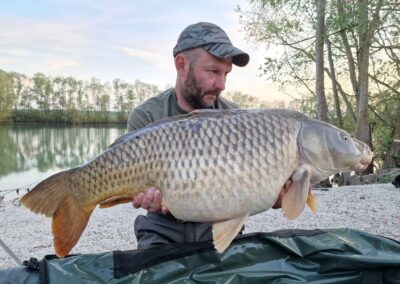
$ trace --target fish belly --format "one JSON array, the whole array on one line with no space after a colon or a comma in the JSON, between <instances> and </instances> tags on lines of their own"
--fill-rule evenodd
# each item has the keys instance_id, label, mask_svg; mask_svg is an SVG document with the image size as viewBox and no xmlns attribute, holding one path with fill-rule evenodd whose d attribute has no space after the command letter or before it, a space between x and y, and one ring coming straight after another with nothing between
<instances>
[{"instance_id":1,"label":"fish belly","mask_svg":"<svg viewBox=\"0 0 400 284\"><path fill-rule=\"evenodd\" d=\"M228 219L248 213L252 215L266 210L273 206L283 186L299 163L296 138L298 126L295 121L290 122L283 118L277 119L247 115L243 115L232 122L228 118L217 123L207 122L202 122L198 128L200 133L192 132L183 144L179 138L183 136L178 127L176 135L170 135L173 140L175 136L175 141L167 152L171 153L166 159L166 165L161 172L161 178L157 179L157 187L162 189L165 204L176 218L187 221L215 221Z\"/></svg>"}]
</instances>

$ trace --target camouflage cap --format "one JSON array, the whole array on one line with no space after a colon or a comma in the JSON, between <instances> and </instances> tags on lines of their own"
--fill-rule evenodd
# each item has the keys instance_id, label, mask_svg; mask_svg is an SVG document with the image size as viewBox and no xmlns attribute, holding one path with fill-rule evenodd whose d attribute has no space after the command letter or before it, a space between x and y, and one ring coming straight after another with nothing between
<instances>
[{"instance_id":1,"label":"camouflage cap","mask_svg":"<svg viewBox=\"0 0 400 284\"><path fill-rule=\"evenodd\" d=\"M233 46L233 45L226 33L218 26L214 24L206 22L200 22L188 26L181 32L176 45L173 50L173 55L174 57L179 53L186 50L199 47L203 48L213 55L220 58L232 58L232 63L241 67L245 66L249 61L249 55L241 50Z\"/></svg>"}]
</instances>

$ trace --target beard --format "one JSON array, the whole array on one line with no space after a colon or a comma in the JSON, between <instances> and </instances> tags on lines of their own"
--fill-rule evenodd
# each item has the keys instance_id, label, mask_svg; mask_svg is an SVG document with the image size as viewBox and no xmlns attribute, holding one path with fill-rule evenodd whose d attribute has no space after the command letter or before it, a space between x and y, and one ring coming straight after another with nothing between
<instances>
[{"instance_id":1,"label":"beard","mask_svg":"<svg viewBox=\"0 0 400 284\"><path fill-rule=\"evenodd\" d=\"M183 85L183 96L187 103L194 109L213 109L219 96L222 91L215 89L211 89L203 91L199 85L194 75L193 69L191 67L188 72L187 78ZM214 95L216 99L211 102L205 102L205 95Z\"/></svg>"}]
</instances>

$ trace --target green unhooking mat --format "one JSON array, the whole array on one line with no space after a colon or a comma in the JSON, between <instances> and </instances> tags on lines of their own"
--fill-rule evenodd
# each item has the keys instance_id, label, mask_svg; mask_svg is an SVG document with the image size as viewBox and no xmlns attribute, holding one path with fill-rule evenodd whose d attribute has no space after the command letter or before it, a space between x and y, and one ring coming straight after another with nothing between
<instances>
[{"instance_id":1,"label":"green unhooking mat","mask_svg":"<svg viewBox=\"0 0 400 284\"><path fill-rule=\"evenodd\" d=\"M334 229L330 230L291 230L266 233L247 234L237 237L227 250L222 254L218 254L210 243L189 243L160 246L144 250L116 251L112 252L71 256L59 260L53 256L47 256L39 262L38 270L31 266L28 272L26 267L22 267L0 270L0 283L136 283L315 283L400 283L400 243L396 241L369 233L347 229Z\"/></svg>"}]
</instances>

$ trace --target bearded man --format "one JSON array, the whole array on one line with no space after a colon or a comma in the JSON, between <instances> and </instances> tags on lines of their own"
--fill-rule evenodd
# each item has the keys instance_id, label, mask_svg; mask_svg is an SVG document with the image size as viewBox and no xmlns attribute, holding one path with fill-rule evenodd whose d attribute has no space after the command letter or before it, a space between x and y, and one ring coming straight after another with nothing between
<instances>
[{"instance_id":1,"label":"bearded man","mask_svg":"<svg viewBox=\"0 0 400 284\"><path fill-rule=\"evenodd\" d=\"M235 104L221 97L221 93L225 88L227 76L232 71L232 64L242 67L249 63L249 55L234 46L225 32L215 24L203 22L199 22L185 28L180 35L176 45L173 50L174 61L177 74L175 88L168 89L159 95L149 99L134 109L130 114L128 120L128 131L133 131L144 127L151 123L168 117L185 114L197 109L229 109L238 108ZM136 218L134 227L138 243L138 248L142 249L161 244L173 243L207 241L212 240L211 223L182 222L173 217L166 208L162 206L162 197L159 189L151 188L133 198L133 204L134 208L143 208L148 210L146 217L141 215Z\"/></svg>"}]
</instances>

